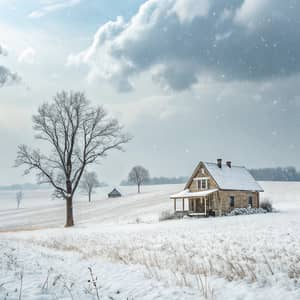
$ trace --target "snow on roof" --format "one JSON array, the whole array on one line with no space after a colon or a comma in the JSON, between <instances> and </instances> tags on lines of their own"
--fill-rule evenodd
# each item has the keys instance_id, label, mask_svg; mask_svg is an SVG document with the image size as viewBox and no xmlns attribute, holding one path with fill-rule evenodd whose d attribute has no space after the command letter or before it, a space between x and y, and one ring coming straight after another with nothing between
<instances>
[{"instance_id":1,"label":"snow on roof","mask_svg":"<svg viewBox=\"0 0 300 300\"><path fill-rule=\"evenodd\" d=\"M218 185L220 189L227 190L236 190L257 191L262 192L263 190L262 188L246 168L242 166L236 166L228 167L227 164L222 164L222 168L219 168L216 163L204 162L204 164L208 171L211 175Z\"/></svg>"},{"instance_id":2,"label":"snow on roof","mask_svg":"<svg viewBox=\"0 0 300 300\"><path fill-rule=\"evenodd\" d=\"M175 194L170 196L170 198L174 199L179 198L188 198L199 197L203 197L208 195L214 192L218 191L218 189L212 189L206 190L195 192L190 192L189 189L187 189Z\"/></svg>"}]
</instances>

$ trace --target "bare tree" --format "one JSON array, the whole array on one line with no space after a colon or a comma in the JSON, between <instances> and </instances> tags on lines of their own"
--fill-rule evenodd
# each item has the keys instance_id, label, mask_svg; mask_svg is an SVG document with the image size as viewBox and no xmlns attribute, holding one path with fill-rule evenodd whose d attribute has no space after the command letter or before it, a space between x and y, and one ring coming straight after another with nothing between
<instances>
[{"instance_id":1,"label":"bare tree","mask_svg":"<svg viewBox=\"0 0 300 300\"><path fill-rule=\"evenodd\" d=\"M24 192L20 191L16 193L16 197L17 207L19 209L21 202L23 198L23 193Z\"/></svg>"},{"instance_id":2,"label":"bare tree","mask_svg":"<svg viewBox=\"0 0 300 300\"><path fill-rule=\"evenodd\" d=\"M54 189L54 196L62 198L66 200L66 227L74 225L73 212L73 197L78 187L83 174L87 166L106 156L109 151L115 149L122 150L122 145L126 143L130 140L129 136L122 133L122 128L116 119L108 118L107 114L101 106L93 107L82 92L64 92L57 93L53 99L53 103L45 103L39 107L37 114L33 116L34 130L37 132L36 139L47 142L50 147L51 151L47 156L38 149L34 150L24 145L19 145L15 166L26 165L25 175L33 170L37 171L38 182L51 184Z\"/></svg>"},{"instance_id":3,"label":"bare tree","mask_svg":"<svg viewBox=\"0 0 300 300\"><path fill-rule=\"evenodd\" d=\"M134 167L133 167L128 176L128 182L131 183L136 184L138 188L138 193L140 193L140 186L145 183L150 179L149 171L143 167L141 166L136 166Z\"/></svg>"},{"instance_id":4,"label":"bare tree","mask_svg":"<svg viewBox=\"0 0 300 300\"><path fill-rule=\"evenodd\" d=\"M85 172L83 175L80 186L82 191L86 192L88 195L89 202L91 202L91 196L93 192L94 188L99 187L100 185L100 183L95 172Z\"/></svg>"}]
</instances>

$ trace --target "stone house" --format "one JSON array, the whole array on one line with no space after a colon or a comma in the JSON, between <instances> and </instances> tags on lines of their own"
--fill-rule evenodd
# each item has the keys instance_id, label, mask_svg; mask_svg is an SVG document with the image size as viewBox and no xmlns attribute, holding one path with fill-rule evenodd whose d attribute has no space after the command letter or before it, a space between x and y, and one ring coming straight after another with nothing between
<instances>
[{"instance_id":1,"label":"stone house","mask_svg":"<svg viewBox=\"0 0 300 300\"><path fill-rule=\"evenodd\" d=\"M186 184L184 190L169 197L174 200L174 210L176 214L188 215L192 216L223 215L229 212L235 208L246 208L248 207L259 208L260 192L264 192L262 188L245 167L241 166L235 166L229 161L222 163L222 159L218 159L216 163L206 162L200 162Z\"/></svg>"}]
</instances>

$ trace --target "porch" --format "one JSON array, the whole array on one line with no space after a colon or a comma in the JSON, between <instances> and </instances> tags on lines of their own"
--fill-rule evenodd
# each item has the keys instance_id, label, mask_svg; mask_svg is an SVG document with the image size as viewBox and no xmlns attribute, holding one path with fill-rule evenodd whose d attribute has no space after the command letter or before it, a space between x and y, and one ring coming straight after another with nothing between
<instances>
[{"instance_id":1,"label":"porch","mask_svg":"<svg viewBox=\"0 0 300 300\"><path fill-rule=\"evenodd\" d=\"M186 215L190 216L195 217L207 216L210 211L210 202L212 194L218 191L218 189L211 189L195 192L190 192L189 190L185 190L179 193L169 196L174 202L174 213L182 216Z\"/></svg>"}]
</instances>

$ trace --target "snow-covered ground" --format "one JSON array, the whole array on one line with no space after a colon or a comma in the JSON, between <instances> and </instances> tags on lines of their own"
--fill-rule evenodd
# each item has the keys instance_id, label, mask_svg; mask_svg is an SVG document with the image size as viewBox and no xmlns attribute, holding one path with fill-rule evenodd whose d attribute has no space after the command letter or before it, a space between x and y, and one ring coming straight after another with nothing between
<instances>
[{"instance_id":1,"label":"snow-covered ground","mask_svg":"<svg viewBox=\"0 0 300 300\"><path fill-rule=\"evenodd\" d=\"M107 188L94 195L95 202L87 203L85 195L77 198L75 205L76 227L66 229L62 228L64 220L64 203L58 200L49 200L49 191L34 191L30 194L25 192L21 210L15 210L15 196L0 195L0 247L0 299L18 299L21 290L21 299L97 299L96 286L100 299L252 299L300 299L300 183L286 183L262 182L265 192L263 197L268 197L279 211L275 213L243 216L175 220L158 222L158 217L161 211L172 208L172 203L167 196L182 189L182 185L146 186L141 195L136 195L134 187L121 188L125 197L117 199L106 199ZM96 288L92 283L89 268L92 267ZM34 227L41 229L20 231Z\"/></svg>"},{"instance_id":2,"label":"snow-covered ground","mask_svg":"<svg viewBox=\"0 0 300 300\"><path fill-rule=\"evenodd\" d=\"M120 187L123 197L119 198L107 198L107 193L113 189L108 187L98 189L93 196L93 201L88 203L86 195L78 194L75 200L74 209L75 219L77 223L108 223L112 224L119 223L129 223L141 221L153 222L158 220L158 217L161 211L173 208L173 204L169 199L170 193L182 189L184 185L166 185L158 186L146 186L142 188L143 193L138 195L136 192L136 187ZM52 190L36 190L32 191L24 191L20 209L16 209L15 192L0 192L0 231L8 229L41 228L60 226L64 224L65 220L65 204L62 199L51 199Z\"/></svg>"}]
</instances>

